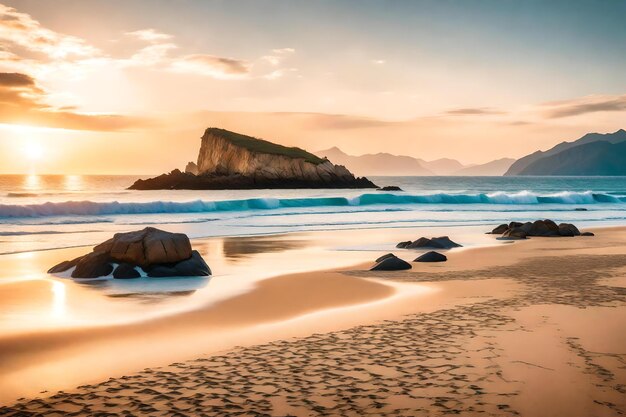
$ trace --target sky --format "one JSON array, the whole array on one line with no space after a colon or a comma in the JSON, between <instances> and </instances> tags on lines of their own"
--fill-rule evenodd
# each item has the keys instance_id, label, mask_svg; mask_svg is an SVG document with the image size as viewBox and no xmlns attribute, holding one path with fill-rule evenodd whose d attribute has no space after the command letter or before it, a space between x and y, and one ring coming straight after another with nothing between
<instances>
[{"instance_id":1,"label":"sky","mask_svg":"<svg viewBox=\"0 0 626 417\"><path fill-rule=\"evenodd\" d=\"M240 0L191 1L0 0L0 173L119 174L155 174L182 167L196 158L204 128L220 127L287 145L316 151L336 146L350 154L386 152L427 159L453 158L465 163L482 163L504 157L518 157L591 132L612 132L626 126L626 0L557 1L469 0L368 1Z\"/></svg>"}]
</instances>

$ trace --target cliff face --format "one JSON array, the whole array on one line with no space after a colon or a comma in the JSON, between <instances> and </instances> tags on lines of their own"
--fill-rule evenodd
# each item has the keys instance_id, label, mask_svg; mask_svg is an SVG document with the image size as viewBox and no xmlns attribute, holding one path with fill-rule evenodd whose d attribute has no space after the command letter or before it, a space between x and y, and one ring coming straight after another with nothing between
<instances>
[{"instance_id":1,"label":"cliff face","mask_svg":"<svg viewBox=\"0 0 626 417\"><path fill-rule=\"evenodd\" d=\"M279 188L377 188L366 178L357 178L343 166L331 163L328 159L324 159L299 148L292 148L218 128L208 128L203 135L197 165L197 175L189 170L184 173L178 170L148 180L138 180L129 188L136 189L224 189Z\"/></svg>"},{"instance_id":2,"label":"cliff face","mask_svg":"<svg viewBox=\"0 0 626 417\"><path fill-rule=\"evenodd\" d=\"M197 163L199 175L240 175L246 177L253 178L257 181L293 180L295 179L314 182L347 182L355 180L355 176L343 166L333 164L326 159L322 159L301 149L284 147L273 143L242 135L238 135L234 139L230 137L231 132L210 128L205 131L202 141Z\"/></svg>"}]
</instances>

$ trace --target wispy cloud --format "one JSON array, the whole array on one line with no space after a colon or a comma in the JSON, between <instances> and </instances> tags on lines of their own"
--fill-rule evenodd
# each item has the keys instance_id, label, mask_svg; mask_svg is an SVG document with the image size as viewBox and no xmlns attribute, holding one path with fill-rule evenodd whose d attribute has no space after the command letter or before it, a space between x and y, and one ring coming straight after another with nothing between
<instances>
[{"instance_id":1,"label":"wispy cloud","mask_svg":"<svg viewBox=\"0 0 626 417\"><path fill-rule=\"evenodd\" d=\"M94 114L82 113L75 107L70 95L49 90L49 86L60 80L80 80L104 70L109 72L136 69L198 75L220 80L277 79L296 69L283 66L283 62L296 51L291 48L271 49L264 55L250 59L244 59L205 53L180 54L173 35L149 28L125 32L125 36L141 43L129 54L119 57L95 47L82 38L57 32L45 27L30 15L0 4L0 121L5 123L14 122L37 124L45 123L55 127L103 130L118 130L140 125L146 121L120 115Z\"/></svg>"},{"instance_id":2,"label":"wispy cloud","mask_svg":"<svg viewBox=\"0 0 626 417\"><path fill-rule=\"evenodd\" d=\"M598 112L613 112L626 111L626 94L614 96L589 96L571 100L546 103L541 106L541 110L545 117L552 119L557 118L561 118L575 116Z\"/></svg>"},{"instance_id":3,"label":"wispy cloud","mask_svg":"<svg viewBox=\"0 0 626 417\"><path fill-rule=\"evenodd\" d=\"M498 110L490 108L484 107L478 107L476 108L463 108L450 110L445 113L448 115L456 116L477 115L493 115L504 114L505 112Z\"/></svg>"},{"instance_id":4,"label":"wispy cloud","mask_svg":"<svg viewBox=\"0 0 626 417\"><path fill-rule=\"evenodd\" d=\"M188 72L211 76L217 78L240 78L248 76L250 74L252 66L250 62L233 58L229 58L205 54L191 54L173 60L171 64L172 68L177 71Z\"/></svg>"},{"instance_id":5,"label":"wispy cloud","mask_svg":"<svg viewBox=\"0 0 626 417\"><path fill-rule=\"evenodd\" d=\"M138 31L127 32L124 34L130 36L142 41L151 42L159 42L166 41L172 38L172 35L160 32L154 29L150 28L149 29L137 30Z\"/></svg>"},{"instance_id":6,"label":"wispy cloud","mask_svg":"<svg viewBox=\"0 0 626 417\"><path fill-rule=\"evenodd\" d=\"M96 48L86 43L83 39L73 36L61 34L43 27L40 23L27 14L21 13L10 7L0 4L0 40L7 44L21 47L29 51L41 53L45 54L49 59L62 59L70 57L87 57L99 55L100 51Z\"/></svg>"},{"instance_id":7,"label":"wispy cloud","mask_svg":"<svg viewBox=\"0 0 626 417\"><path fill-rule=\"evenodd\" d=\"M0 123L15 123L47 126L81 130L114 131L149 125L149 120L119 115L103 114L88 114L71 111L67 108L55 108L45 103L46 91L37 85L36 81L30 75L19 73L0 73Z\"/></svg>"}]
</instances>

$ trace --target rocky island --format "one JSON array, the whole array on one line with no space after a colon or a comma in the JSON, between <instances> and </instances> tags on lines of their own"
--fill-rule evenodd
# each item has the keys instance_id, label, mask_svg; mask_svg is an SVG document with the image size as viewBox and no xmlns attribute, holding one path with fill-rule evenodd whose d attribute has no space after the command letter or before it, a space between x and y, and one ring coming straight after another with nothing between
<instances>
[{"instance_id":1,"label":"rocky island","mask_svg":"<svg viewBox=\"0 0 626 417\"><path fill-rule=\"evenodd\" d=\"M325 158L321 158L300 148L283 146L264 140L218 128L207 128L201 139L201 146L196 164L189 163L185 172L176 169L167 174L144 180L138 180L129 188L139 190L168 189L248 189L271 188L378 188L365 177L356 177L344 166L334 164Z\"/></svg>"}]
</instances>

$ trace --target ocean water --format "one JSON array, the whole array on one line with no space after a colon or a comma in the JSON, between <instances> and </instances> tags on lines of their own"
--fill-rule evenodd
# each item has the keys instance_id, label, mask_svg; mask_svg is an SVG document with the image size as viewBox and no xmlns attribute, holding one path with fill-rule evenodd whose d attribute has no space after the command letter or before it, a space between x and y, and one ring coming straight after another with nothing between
<instances>
[{"instance_id":1,"label":"ocean water","mask_svg":"<svg viewBox=\"0 0 626 417\"><path fill-rule=\"evenodd\" d=\"M315 230L472 226L482 225L486 227L513 220L521 221L545 218L576 223L581 226L626 224L626 177L371 177L377 185L399 185L404 192L381 192L374 190L241 190L195 191L180 190L134 191L125 189L140 177L118 176L72 176L0 175L0 254L95 244L109 237L112 233L153 226L186 233L191 237L263 235Z\"/></svg>"}]
</instances>

